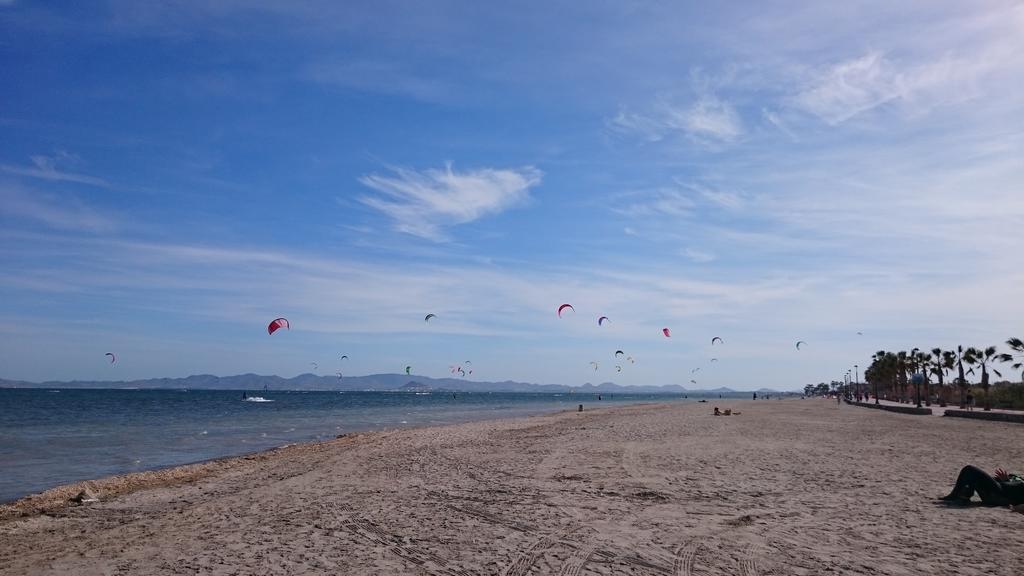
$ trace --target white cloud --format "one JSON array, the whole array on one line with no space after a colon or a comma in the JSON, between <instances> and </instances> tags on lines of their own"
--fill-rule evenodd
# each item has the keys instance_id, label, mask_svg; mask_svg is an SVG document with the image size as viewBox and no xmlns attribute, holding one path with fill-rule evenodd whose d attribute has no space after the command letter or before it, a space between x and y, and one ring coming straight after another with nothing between
<instances>
[{"instance_id":1,"label":"white cloud","mask_svg":"<svg viewBox=\"0 0 1024 576\"><path fill-rule=\"evenodd\" d=\"M976 82L993 64L987 61L974 62L966 59L947 56L917 64L903 65L887 58L881 52L873 51L860 57L838 63L814 74L812 78L794 98L794 106L815 115L831 125L840 124L860 114L887 104L905 104L911 113L926 111L935 106L966 100L977 96Z\"/></svg>"},{"instance_id":2,"label":"white cloud","mask_svg":"<svg viewBox=\"0 0 1024 576\"><path fill-rule=\"evenodd\" d=\"M636 199L625 206L612 209L620 214L631 217L670 216L678 217L691 215L696 205L692 199L678 189L670 188L664 188L651 191L637 192L631 193L627 196Z\"/></svg>"},{"instance_id":3,"label":"white cloud","mask_svg":"<svg viewBox=\"0 0 1024 576\"><path fill-rule=\"evenodd\" d=\"M705 263L713 261L717 258L715 255L711 253L691 248L686 248L683 252L684 255L692 261L696 263Z\"/></svg>"},{"instance_id":4,"label":"white cloud","mask_svg":"<svg viewBox=\"0 0 1024 576\"><path fill-rule=\"evenodd\" d=\"M606 124L611 130L624 135L635 135L649 142L656 142L663 139L669 126L664 119L657 119L622 109L615 117L606 120Z\"/></svg>"},{"instance_id":5,"label":"white cloud","mask_svg":"<svg viewBox=\"0 0 1024 576\"><path fill-rule=\"evenodd\" d=\"M699 185L695 185L691 187L698 192L704 199L720 208L735 210L741 209L745 204L744 198L739 193L715 189Z\"/></svg>"},{"instance_id":6,"label":"white cloud","mask_svg":"<svg viewBox=\"0 0 1024 576\"><path fill-rule=\"evenodd\" d=\"M646 115L621 109L616 116L605 121L606 126L616 133L638 137L649 142L657 142L663 140L673 133L685 135L699 144L714 146L732 143L739 139L745 131L740 116L731 104L711 95L703 95L687 106L662 102Z\"/></svg>"},{"instance_id":7,"label":"white cloud","mask_svg":"<svg viewBox=\"0 0 1024 576\"><path fill-rule=\"evenodd\" d=\"M777 113L763 107L762 112L762 117L769 123L794 141L798 141L798 138L794 131L790 128L787 122Z\"/></svg>"},{"instance_id":8,"label":"white cloud","mask_svg":"<svg viewBox=\"0 0 1024 576\"><path fill-rule=\"evenodd\" d=\"M486 168L456 173L448 164L443 170L430 169L422 172L397 168L391 176L375 175L362 176L358 181L380 193L378 196L364 196L360 201L392 218L396 230L436 241L447 239L442 228L471 222L485 216L495 214L524 203L529 199L529 190L540 183L543 172L533 167L514 169L498 169Z\"/></svg>"},{"instance_id":9,"label":"white cloud","mask_svg":"<svg viewBox=\"0 0 1024 576\"><path fill-rule=\"evenodd\" d=\"M395 63L382 61L344 61L342 62L325 62L314 65L308 71L309 78L316 82L332 86L364 92L405 95L415 99L430 102L448 101L453 95L453 90L442 81L432 78L427 78L410 71Z\"/></svg>"},{"instance_id":10,"label":"white cloud","mask_svg":"<svg viewBox=\"0 0 1024 576\"><path fill-rule=\"evenodd\" d=\"M101 178L63 171L58 168L59 164L69 160L78 160L75 156L64 153L59 153L53 157L38 155L30 157L34 166L17 166L5 164L0 165L0 170L11 174L52 181L64 181L80 183L103 187L108 187L109 183Z\"/></svg>"},{"instance_id":11,"label":"white cloud","mask_svg":"<svg viewBox=\"0 0 1024 576\"><path fill-rule=\"evenodd\" d=\"M34 221L55 229L94 232L105 232L113 230L118 226L113 218L100 213L73 197L53 195L23 188L17 185L0 183L0 214Z\"/></svg>"},{"instance_id":12,"label":"white cloud","mask_svg":"<svg viewBox=\"0 0 1024 576\"><path fill-rule=\"evenodd\" d=\"M739 115L731 105L715 97L705 96L699 99L691 106L684 110L671 109L669 113L670 122L674 126L684 131L692 137L699 140L708 140L719 143L731 143L740 137L743 132L743 128Z\"/></svg>"},{"instance_id":13,"label":"white cloud","mask_svg":"<svg viewBox=\"0 0 1024 576\"><path fill-rule=\"evenodd\" d=\"M794 100L797 106L820 117L830 124L838 124L864 111L875 107L898 96L899 92L895 72L877 51L856 59L840 63L829 68L812 81L809 86L799 93Z\"/></svg>"}]
</instances>

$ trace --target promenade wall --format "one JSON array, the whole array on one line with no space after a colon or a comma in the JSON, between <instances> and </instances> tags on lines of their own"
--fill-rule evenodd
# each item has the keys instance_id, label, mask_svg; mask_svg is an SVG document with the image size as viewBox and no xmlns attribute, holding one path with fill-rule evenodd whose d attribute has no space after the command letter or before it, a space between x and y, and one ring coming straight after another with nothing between
<instances>
[{"instance_id":1,"label":"promenade wall","mask_svg":"<svg viewBox=\"0 0 1024 576\"><path fill-rule=\"evenodd\" d=\"M847 401L848 404L863 407L913 415L932 415L933 413L932 408L918 408L914 406L900 406L877 404L870 402L853 402Z\"/></svg>"}]
</instances>

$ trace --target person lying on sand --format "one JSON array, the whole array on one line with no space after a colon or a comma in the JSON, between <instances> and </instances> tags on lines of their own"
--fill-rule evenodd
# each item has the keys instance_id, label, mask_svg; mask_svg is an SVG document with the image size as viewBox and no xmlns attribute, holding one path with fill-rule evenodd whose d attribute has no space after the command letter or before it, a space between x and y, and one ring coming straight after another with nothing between
<instances>
[{"instance_id":1,"label":"person lying on sand","mask_svg":"<svg viewBox=\"0 0 1024 576\"><path fill-rule=\"evenodd\" d=\"M740 415L740 412L734 412L730 409L726 409L723 413L717 406L714 409L714 416L721 416Z\"/></svg>"},{"instance_id":2,"label":"person lying on sand","mask_svg":"<svg viewBox=\"0 0 1024 576\"><path fill-rule=\"evenodd\" d=\"M991 506L1004 506L1009 505L1016 511L1024 513L1024 478L1016 474L1010 474L1000 467L995 471L994 478L976 466L967 465L960 472L953 490L947 495L939 499L944 501L964 503L969 502L975 493L980 497L983 504Z\"/></svg>"}]
</instances>

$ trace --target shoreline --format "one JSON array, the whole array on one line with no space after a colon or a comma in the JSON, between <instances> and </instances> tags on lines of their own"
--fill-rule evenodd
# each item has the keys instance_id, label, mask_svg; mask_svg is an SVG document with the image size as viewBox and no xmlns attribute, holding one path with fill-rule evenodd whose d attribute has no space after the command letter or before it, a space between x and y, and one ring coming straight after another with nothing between
<instances>
[{"instance_id":1,"label":"shoreline","mask_svg":"<svg viewBox=\"0 0 1024 576\"><path fill-rule=\"evenodd\" d=\"M1024 547L1024 517L1003 508L949 505L934 499L949 490L961 466L970 463L990 471L999 465L1020 473L1024 467L1024 426L953 418L918 418L877 410L863 410L816 400L649 404L366 433L128 477L98 502L0 521L0 574L322 574L538 574L854 574L1017 575L1021 566L1017 551ZM998 533L999 537L971 540L971 554L963 554L963 534ZM714 417L713 405L733 410L733 416Z\"/></svg>"},{"instance_id":2,"label":"shoreline","mask_svg":"<svg viewBox=\"0 0 1024 576\"><path fill-rule=\"evenodd\" d=\"M579 403L595 405L581 398L566 404L534 406L528 404L508 407L496 413L480 407L467 407L456 413L434 418L432 422L385 422L374 423L358 422L333 431L328 434L303 434L280 438L281 444L250 447L242 445L224 446L225 450L211 451L194 460L173 461L151 467L139 467L105 470L100 470L102 474L94 475L70 475L57 479L58 483L47 486L47 482L35 482L31 492L7 491L8 498L0 500L0 521L9 515L4 508L27 498L43 499L47 492L71 486L80 486L84 488L91 483L159 471L182 466L193 465L228 458L244 457L294 445L318 443L337 439L339 432L346 435L371 433L391 429L412 429L427 426L456 424L469 422L549 414L573 408ZM636 399L619 403L613 400L603 401L612 406L627 406L652 403L650 399ZM653 402L673 402L678 399L667 397ZM346 414L339 414L338 419L346 418ZM212 392L223 392L223 390L212 390ZM475 396L479 393L468 393Z\"/></svg>"},{"instance_id":3,"label":"shoreline","mask_svg":"<svg viewBox=\"0 0 1024 576\"><path fill-rule=\"evenodd\" d=\"M401 431L412 432L474 423L491 422L548 416L577 412L571 409L561 409L520 415L478 419L439 424L427 424L395 428L357 430L341 434L331 439L298 441L241 454L235 454L164 466L151 469L69 482L38 492L0 503L0 523L15 519L48 514L72 507L86 505L92 502L79 503L72 500L84 491L101 501L149 489L171 487L194 482L212 476L245 462L260 461L289 456L292 452L305 453L319 446L336 446L339 442L370 438L375 435ZM667 404L659 402L639 402L592 409L587 412L641 406L657 406Z\"/></svg>"}]
</instances>

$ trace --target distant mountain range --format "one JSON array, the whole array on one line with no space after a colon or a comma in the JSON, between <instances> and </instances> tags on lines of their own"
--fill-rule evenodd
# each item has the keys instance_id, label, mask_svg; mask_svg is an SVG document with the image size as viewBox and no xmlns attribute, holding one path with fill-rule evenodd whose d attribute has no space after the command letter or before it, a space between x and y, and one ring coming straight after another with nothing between
<instances>
[{"instance_id":1,"label":"distant mountain range","mask_svg":"<svg viewBox=\"0 0 1024 576\"><path fill-rule=\"evenodd\" d=\"M441 390L472 392L607 393L636 394L684 394L697 396L738 395L746 396L752 393L723 387L710 390L690 390L678 385L646 386L623 386L608 382L597 384L588 383L578 387L552 384L536 384L511 381L493 382L479 382L453 378L433 378L400 374L379 374L340 378L306 373L290 378L249 374L222 377L211 375L194 375L183 378L161 378L126 381L51 381L38 383L0 379L0 388L153 389L264 390L360 391ZM780 393L769 389L756 390L759 395Z\"/></svg>"}]
</instances>

